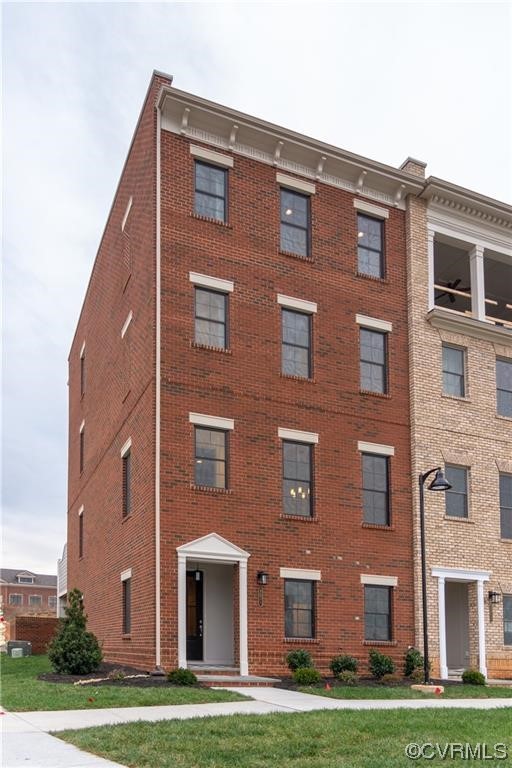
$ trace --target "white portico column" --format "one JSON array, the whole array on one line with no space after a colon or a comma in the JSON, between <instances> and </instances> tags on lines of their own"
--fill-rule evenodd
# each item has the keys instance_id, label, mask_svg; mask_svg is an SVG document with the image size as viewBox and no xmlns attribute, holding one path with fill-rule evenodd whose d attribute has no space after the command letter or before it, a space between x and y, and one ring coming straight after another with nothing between
<instances>
[{"instance_id":1,"label":"white portico column","mask_svg":"<svg viewBox=\"0 0 512 768\"><path fill-rule=\"evenodd\" d=\"M484 583L482 579L477 580L477 603L478 625L479 653L479 668L481 673L487 678L486 653L485 628L484 592Z\"/></svg>"},{"instance_id":2,"label":"white portico column","mask_svg":"<svg viewBox=\"0 0 512 768\"><path fill-rule=\"evenodd\" d=\"M178 552L178 666L183 668L187 667L186 634L186 555Z\"/></svg>"},{"instance_id":3,"label":"white portico column","mask_svg":"<svg viewBox=\"0 0 512 768\"><path fill-rule=\"evenodd\" d=\"M446 623L445 600L445 578L441 575L438 579L438 601L439 623L439 649L440 671L440 675L443 680L448 678L446 642Z\"/></svg>"},{"instance_id":4,"label":"white portico column","mask_svg":"<svg viewBox=\"0 0 512 768\"><path fill-rule=\"evenodd\" d=\"M476 245L470 252L471 299L471 305L473 317L480 320L485 320L485 316L486 312L485 307L484 264L484 247Z\"/></svg>"},{"instance_id":5,"label":"white portico column","mask_svg":"<svg viewBox=\"0 0 512 768\"><path fill-rule=\"evenodd\" d=\"M428 278L428 312L435 307L435 294L434 290L435 276L434 249L434 238L435 234L432 229L428 229Z\"/></svg>"},{"instance_id":6,"label":"white portico column","mask_svg":"<svg viewBox=\"0 0 512 768\"><path fill-rule=\"evenodd\" d=\"M248 585L247 572L247 560L238 560L239 572L239 643L240 641L239 653L240 675L245 676L249 675L248 666L248 608L247 589Z\"/></svg>"}]
</instances>

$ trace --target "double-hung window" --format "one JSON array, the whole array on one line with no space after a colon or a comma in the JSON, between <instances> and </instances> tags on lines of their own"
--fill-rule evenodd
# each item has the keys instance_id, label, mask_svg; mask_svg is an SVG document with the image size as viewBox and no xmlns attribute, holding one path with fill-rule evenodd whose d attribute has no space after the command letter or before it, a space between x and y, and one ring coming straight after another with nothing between
<instances>
[{"instance_id":1,"label":"double-hung window","mask_svg":"<svg viewBox=\"0 0 512 768\"><path fill-rule=\"evenodd\" d=\"M285 188L280 188L280 216L281 220L280 237L280 247L281 251L306 257L310 256L310 197Z\"/></svg>"},{"instance_id":2,"label":"double-hung window","mask_svg":"<svg viewBox=\"0 0 512 768\"><path fill-rule=\"evenodd\" d=\"M442 348L443 378L443 394L462 398L465 397L465 378L464 349L443 343Z\"/></svg>"},{"instance_id":3,"label":"double-hung window","mask_svg":"<svg viewBox=\"0 0 512 768\"><path fill-rule=\"evenodd\" d=\"M42 604L42 597L39 595L30 595L29 598L29 605L32 607L40 607Z\"/></svg>"},{"instance_id":4,"label":"double-hung window","mask_svg":"<svg viewBox=\"0 0 512 768\"><path fill-rule=\"evenodd\" d=\"M306 378L311 378L311 315L289 309L283 307L282 312L282 374Z\"/></svg>"},{"instance_id":5,"label":"double-hung window","mask_svg":"<svg viewBox=\"0 0 512 768\"><path fill-rule=\"evenodd\" d=\"M512 595L503 595L503 611L504 633L504 645L512 645Z\"/></svg>"},{"instance_id":6,"label":"double-hung window","mask_svg":"<svg viewBox=\"0 0 512 768\"><path fill-rule=\"evenodd\" d=\"M388 456L362 453L363 504L363 519L365 523L388 526L390 521L389 508L389 479Z\"/></svg>"},{"instance_id":7,"label":"double-hung window","mask_svg":"<svg viewBox=\"0 0 512 768\"><path fill-rule=\"evenodd\" d=\"M195 287L195 343L226 350L228 344L227 333L227 294L199 287Z\"/></svg>"},{"instance_id":8,"label":"double-hung window","mask_svg":"<svg viewBox=\"0 0 512 768\"><path fill-rule=\"evenodd\" d=\"M200 426L195 426L195 485L199 486L217 488L227 488L228 477L227 472L227 432L220 429L212 429Z\"/></svg>"},{"instance_id":9,"label":"double-hung window","mask_svg":"<svg viewBox=\"0 0 512 768\"><path fill-rule=\"evenodd\" d=\"M84 471L85 453L85 422L83 421L80 428L79 437L79 469L81 475Z\"/></svg>"},{"instance_id":10,"label":"double-hung window","mask_svg":"<svg viewBox=\"0 0 512 768\"><path fill-rule=\"evenodd\" d=\"M315 590L315 585L314 581L290 579L285 579L285 636L288 638L315 638L315 612L314 608Z\"/></svg>"},{"instance_id":11,"label":"double-hung window","mask_svg":"<svg viewBox=\"0 0 512 768\"><path fill-rule=\"evenodd\" d=\"M445 507L446 515L450 517L464 518L468 518L468 470L467 468L450 465L445 465L445 477L452 487L445 492Z\"/></svg>"},{"instance_id":12,"label":"double-hung window","mask_svg":"<svg viewBox=\"0 0 512 768\"><path fill-rule=\"evenodd\" d=\"M387 393L387 333L368 328L360 327L360 382L361 390L368 392L372 392L384 394Z\"/></svg>"},{"instance_id":13,"label":"double-hung window","mask_svg":"<svg viewBox=\"0 0 512 768\"><path fill-rule=\"evenodd\" d=\"M500 520L501 538L508 539L512 539L512 474L503 474L499 475L500 491Z\"/></svg>"},{"instance_id":14,"label":"double-hung window","mask_svg":"<svg viewBox=\"0 0 512 768\"><path fill-rule=\"evenodd\" d=\"M122 456L122 517L128 517L131 513L132 502L131 483L132 471L131 448L128 448Z\"/></svg>"},{"instance_id":15,"label":"double-hung window","mask_svg":"<svg viewBox=\"0 0 512 768\"><path fill-rule=\"evenodd\" d=\"M122 630L123 634L130 634L131 630L131 571L129 575L123 573L121 577L122 581Z\"/></svg>"},{"instance_id":16,"label":"double-hung window","mask_svg":"<svg viewBox=\"0 0 512 768\"><path fill-rule=\"evenodd\" d=\"M9 596L9 604L12 605L22 605L23 601L23 597L22 594L10 593Z\"/></svg>"},{"instance_id":17,"label":"double-hung window","mask_svg":"<svg viewBox=\"0 0 512 768\"><path fill-rule=\"evenodd\" d=\"M78 550L79 558L82 558L84 553L84 508L85 507L81 506L78 512L78 525L79 529L78 534Z\"/></svg>"},{"instance_id":18,"label":"double-hung window","mask_svg":"<svg viewBox=\"0 0 512 768\"><path fill-rule=\"evenodd\" d=\"M391 620L392 602L392 587L379 585L370 585L366 584L364 588L365 633L365 640L370 641L390 641L392 638L392 624Z\"/></svg>"},{"instance_id":19,"label":"double-hung window","mask_svg":"<svg viewBox=\"0 0 512 768\"><path fill-rule=\"evenodd\" d=\"M312 510L313 475L312 468L312 444L283 440L283 514L312 517Z\"/></svg>"},{"instance_id":20,"label":"double-hung window","mask_svg":"<svg viewBox=\"0 0 512 768\"><path fill-rule=\"evenodd\" d=\"M197 215L222 222L227 222L227 170L198 160L195 160L195 197L194 210Z\"/></svg>"},{"instance_id":21,"label":"double-hung window","mask_svg":"<svg viewBox=\"0 0 512 768\"><path fill-rule=\"evenodd\" d=\"M357 218L358 234L358 273L379 278L384 276L383 230L383 223L382 221L363 214L358 214Z\"/></svg>"},{"instance_id":22,"label":"double-hung window","mask_svg":"<svg viewBox=\"0 0 512 768\"><path fill-rule=\"evenodd\" d=\"M497 399L497 414L512 418L512 359L497 358L496 363L496 377Z\"/></svg>"}]
</instances>

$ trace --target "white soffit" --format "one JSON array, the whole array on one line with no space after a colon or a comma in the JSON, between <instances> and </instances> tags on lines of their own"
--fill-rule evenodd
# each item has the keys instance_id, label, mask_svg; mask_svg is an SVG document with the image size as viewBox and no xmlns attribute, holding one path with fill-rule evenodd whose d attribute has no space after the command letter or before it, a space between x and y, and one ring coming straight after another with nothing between
<instances>
[{"instance_id":1,"label":"white soffit","mask_svg":"<svg viewBox=\"0 0 512 768\"><path fill-rule=\"evenodd\" d=\"M224 292L233 292L234 288L234 282L227 280L213 277L193 272L189 272L189 280L195 285L210 288Z\"/></svg>"},{"instance_id":2,"label":"white soffit","mask_svg":"<svg viewBox=\"0 0 512 768\"><path fill-rule=\"evenodd\" d=\"M361 326L368 328L373 329L384 332L392 332L392 324L391 322L359 314L356 314L356 323Z\"/></svg>"},{"instance_id":3,"label":"white soffit","mask_svg":"<svg viewBox=\"0 0 512 768\"><path fill-rule=\"evenodd\" d=\"M321 571L317 570L304 569L290 568L280 568L280 577L288 579L298 579L314 581L321 581Z\"/></svg>"},{"instance_id":4,"label":"white soffit","mask_svg":"<svg viewBox=\"0 0 512 768\"><path fill-rule=\"evenodd\" d=\"M128 569L127 569L121 573L121 581L125 581L132 578L132 569L130 568Z\"/></svg>"},{"instance_id":5,"label":"white soffit","mask_svg":"<svg viewBox=\"0 0 512 768\"><path fill-rule=\"evenodd\" d=\"M277 298L278 304L289 308L296 309L302 311L306 313L317 313L317 303L292 297L286 296L278 293Z\"/></svg>"},{"instance_id":6,"label":"white soffit","mask_svg":"<svg viewBox=\"0 0 512 768\"><path fill-rule=\"evenodd\" d=\"M130 450L132 443L132 441L131 436L124 444L121 449L120 454L121 458L122 457Z\"/></svg>"},{"instance_id":7,"label":"white soffit","mask_svg":"<svg viewBox=\"0 0 512 768\"><path fill-rule=\"evenodd\" d=\"M312 183L278 172L276 174L276 180L279 185L285 187L307 194L312 195L316 193L316 185Z\"/></svg>"},{"instance_id":8,"label":"white soffit","mask_svg":"<svg viewBox=\"0 0 512 768\"><path fill-rule=\"evenodd\" d=\"M361 584L365 585L384 586L396 587L398 583L398 577L365 574L361 574Z\"/></svg>"},{"instance_id":9,"label":"white soffit","mask_svg":"<svg viewBox=\"0 0 512 768\"><path fill-rule=\"evenodd\" d=\"M389 218L389 210L385 208L375 205L360 199L356 198L353 202L355 208L363 213L366 213L378 218L385 219Z\"/></svg>"},{"instance_id":10,"label":"white soffit","mask_svg":"<svg viewBox=\"0 0 512 768\"><path fill-rule=\"evenodd\" d=\"M190 145L190 154L195 157L217 165L230 168L234 166L234 161L232 157L195 145Z\"/></svg>"},{"instance_id":11,"label":"white soffit","mask_svg":"<svg viewBox=\"0 0 512 768\"><path fill-rule=\"evenodd\" d=\"M234 420L229 418L219 417L195 413L189 413L189 422L195 425L228 430L234 430Z\"/></svg>"},{"instance_id":12,"label":"white soffit","mask_svg":"<svg viewBox=\"0 0 512 768\"><path fill-rule=\"evenodd\" d=\"M362 441L358 441L358 451L364 453L369 453L386 456L394 456L395 452L395 448L392 446L381 444L377 444L369 442Z\"/></svg>"},{"instance_id":13,"label":"white soffit","mask_svg":"<svg viewBox=\"0 0 512 768\"><path fill-rule=\"evenodd\" d=\"M133 311L132 313L131 309L125 321L121 330L121 338L125 338L124 337L132 320L133 316Z\"/></svg>"},{"instance_id":14,"label":"white soffit","mask_svg":"<svg viewBox=\"0 0 512 768\"><path fill-rule=\"evenodd\" d=\"M284 428L278 428L278 435L280 439L315 444L319 442L319 435L315 433L297 430Z\"/></svg>"}]
</instances>

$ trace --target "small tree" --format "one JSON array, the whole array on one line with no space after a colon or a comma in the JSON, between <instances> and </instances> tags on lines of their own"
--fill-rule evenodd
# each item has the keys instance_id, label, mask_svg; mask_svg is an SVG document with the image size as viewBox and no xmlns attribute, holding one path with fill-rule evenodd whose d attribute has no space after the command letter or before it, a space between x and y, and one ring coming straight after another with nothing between
<instances>
[{"instance_id":1,"label":"small tree","mask_svg":"<svg viewBox=\"0 0 512 768\"><path fill-rule=\"evenodd\" d=\"M63 674L87 674L97 669L102 660L102 652L97 639L93 633L86 631L87 617L84 611L81 592L77 589L73 589L68 595L68 604L65 608L66 617L61 620L59 629L56 635L49 645L48 652L49 659L55 672Z\"/></svg>"}]
</instances>

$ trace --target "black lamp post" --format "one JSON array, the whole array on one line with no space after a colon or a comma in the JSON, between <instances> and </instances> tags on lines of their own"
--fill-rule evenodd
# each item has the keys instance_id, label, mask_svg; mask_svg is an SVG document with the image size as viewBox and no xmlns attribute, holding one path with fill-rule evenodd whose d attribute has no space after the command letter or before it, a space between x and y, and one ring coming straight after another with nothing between
<instances>
[{"instance_id":1,"label":"black lamp post","mask_svg":"<svg viewBox=\"0 0 512 768\"><path fill-rule=\"evenodd\" d=\"M425 526L424 493L424 484L428 477L435 473L435 477L428 487L433 491L447 491L453 486L447 481L441 468L437 467L419 475L420 524L421 559L422 581L422 599L423 621L423 644L424 666L424 680L425 684L429 684L429 670L428 627L427 596L426 565Z\"/></svg>"}]
</instances>

